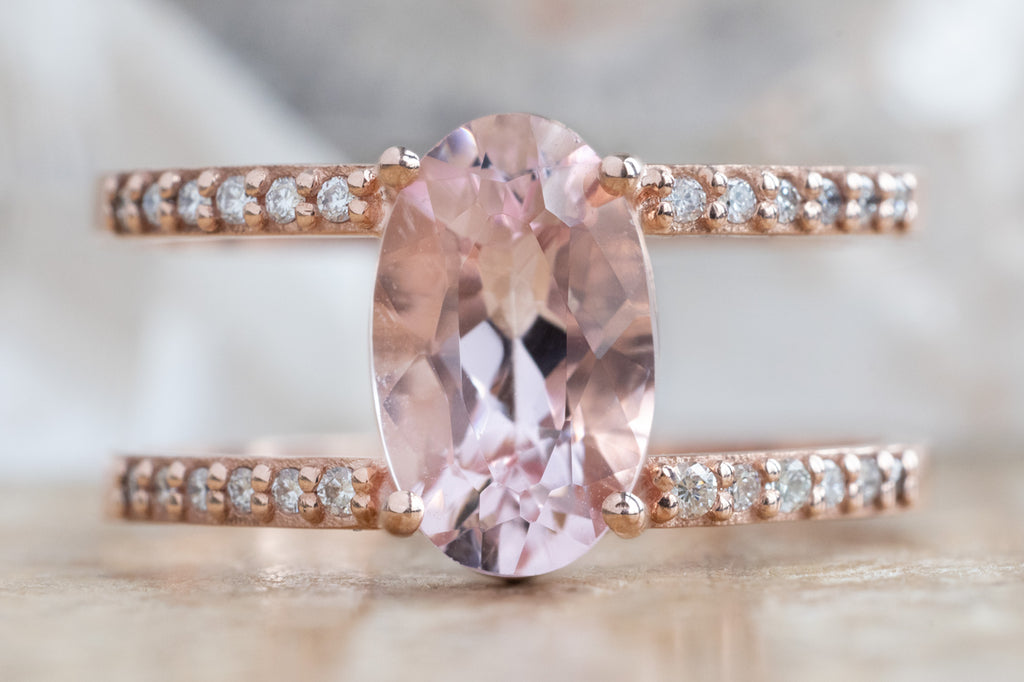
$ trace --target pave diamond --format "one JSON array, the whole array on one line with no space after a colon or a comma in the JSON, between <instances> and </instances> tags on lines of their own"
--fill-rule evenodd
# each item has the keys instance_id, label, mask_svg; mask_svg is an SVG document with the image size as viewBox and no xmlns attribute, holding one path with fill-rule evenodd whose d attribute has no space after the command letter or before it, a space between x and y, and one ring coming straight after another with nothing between
<instances>
[{"instance_id":1,"label":"pave diamond","mask_svg":"<svg viewBox=\"0 0 1024 682\"><path fill-rule=\"evenodd\" d=\"M244 211L246 204L255 201L255 198L246 194L244 178L241 174L226 178L218 188L216 194L217 206L221 216L225 222L234 225L244 224Z\"/></svg>"},{"instance_id":2,"label":"pave diamond","mask_svg":"<svg viewBox=\"0 0 1024 682\"><path fill-rule=\"evenodd\" d=\"M232 504L237 511L241 513L249 513L251 510L251 499L253 492L251 484L252 478L252 470L247 467L240 467L233 470L229 478L227 486L228 493Z\"/></svg>"},{"instance_id":3,"label":"pave diamond","mask_svg":"<svg viewBox=\"0 0 1024 682\"><path fill-rule=\"evenodd\" d=\"M197 215L200 205L210 206L212 202L209 197L204 197L200 194L197 181L193 180L182 185L178 192L177 207L178 213L181 219L186 223L190 225L196 225L198 222Z\"/></svg>"},{"instance_id":4,"label":"pave diamond","mask_svg":"<svg viewBox=\"0 0 1024 682\"><path fill-rule=\"evenodd\" d=\"M697 518L710 511L716 500L718 488L717 481L714 473L707 467L700 463L689 466L681 475L679 481L675 487L674 492L679 501L679 515L685 518Z\"/></svg>"},{"instance_id":5,"label":"pave diamond","mask_svg":"<svg viewBox=\"0 0 1024 682\"><path fill-rule=\"evenodd\" d=\"M317 206L320 213L330 222L342 222L348 220L349 216L348 206L352 199L347 182L344 178L336 176L328 179L321 187L317 196Z\"/></svg>"},{"instance_id":6,"label":"pave diamond","mask_svg":"<svg viewBox=\"0 0 1024 682\"><path fill-rule=\"evenodd\" d=\"M874 456L860 457L860 486L863 497L863 503L865 507L873 505L878 498L880 493L882 478L880 469Z\"/></svg>"},{"instance_id":7,"label":"pave diamond","mask_svg":"<svg viewBox=\"0 0 1024 682\"><path fill-rule=\"evenodd\" d=\"M770 485L780 493L780 511L787 513L797 511L809 501L812 484L812 478L801 460L791 459L781 461L781 471L777 481Z\"/></svg>"},{"instance_id":8,"label":"pave diamond","mask_svg":"<svg viewBox=\"0 0 1024 682\"><path fill-rule=\"evenodd\" d=\"M272 491L277 508L285 513L293 514L298 512L298 500L302 493L299 483L299 470L295 468L285 468L278 473L272 485Z\"/></svg>"},{"instance_id":9,"label":"pave diamond","mask_svg":"<svg viewBox=\"0 0 1024 682\"><path fill-rule=\"evenodd\" d=\"M334 467L326 470L321 478L317 488L317 494L321 502L330 513L336 516L350 515L351 511L351 501L355 494L352 483L352 471L347 467Z\"/></svg>"},{"instance_id":10,"label":"pave diamond","mask_svg":"<svg viewBox=\"0 0 1024 682\"><path fill-rule=\"evenodd\" d=\"M192 471L188 478L187 487L186 491L192 507L199 511L206 511L207 507L207 480L209 472L207 467L202 467Z\"/></svg>"},{"instance_id":11,"label":"pave diamond","mask_svg":"<svg viewBox=\"0 0 1024 682\"><path fill-rule=\"evenodd\" d=\"M265 199L268 215L276 222L280 224L286 224L295 220L296 213L295 209L300 202L301 198L298 192L296 180L290 177L282 177L274 180L268 191Z\"/></svg>"},{"instance_id":12,"label":"pave diamond","mask_svg":"<svg viewBox=\"0 0 1024 682\"><path fill-rule=\"evenodd\" d=\"M142 205L143 212L147 220L153 227L160 227L160 209L162 198L159 185L156 183L152 183L143 194Z\"/></svg>"},{"instance_id":13,"label":"pave diamond","mask_svg":"<svg viewBox=\"0 0 1024 682\"><path fill-rule=\"evenodd\" d=\"M823 462L824 467L822 479L822 484L824 491L824 502L826 507L835 507L842 502L845 496L846 488L845 476L841 468L832 460L826 458Z\"/></svg>"},{"instance_id":14,"label":"pave diamond","mask_svg":"<svg viewBox=\"0 0 1024 682\"><path fill-rule=\"evenodd\" d=\"M778 216L778 222L781 224L789 224L794 222L797 218L802 198L794 185L788 180L782 180L779 187L775 202Z\"/></svg>"},{"instance_id":15,"label":"pave diamond","mask_svg":"<svg viewBox=\"0 0 1024 682\"><path fill-rule=\"evenodd\" d=\"M835 182L830 179L825 178L822 183L822 187L818 200L822 208L822 222L826 225L831 225L835 224L839 217L842 207L843 202L841 194Z\"/></svg>"},{"instance_id":16,"label":"pave diamond","mask_svg":"<svg viewBox=\"0 0 1024 682\"><path fill-rule=\"evenodd\" d=\"M454 131L423 157L417 179L398 193L382 238L374 297L373 356L377 412L389 466L398 486L421 495L426 511L420 528L448 557L479 571L506 576L537 575L565 566L586 552L607 529L601 513L602 502L611 492L631 490L640 475L653 415L654 351L649 263L626 200L599 191L601 158L574 133L557 122L524 113L479 118Z\"/></svg>"},{"instance_id":17,"label":"pave diamond","mask_svg":"<svg viewBox=\"0 0 1024 682\"><path fill-rule=\"evenodd\" d=\"M859 175L859 181L861 188L861 194L857 201L860 208L861 216L861 220L865 222L869 222L877 212L878 208L879 200L874 181L869 177L865 175Z\"/></svg>"},{"instance_id":18,"label":"pave diamond","mask_svg":"<svg viewBox=\"0 0 1024 682\"><path fill-rule=\"evenodd\" d=\"M727 189L722 199L726 207L726 215L728 222L735 224L745 223L753 217L756 207L756 198L750 184L745 180L738 178L728 179Z\"/></svg>"},{"instance_id":19,"label":"pave diamond","mask_svg":"<svg viewBox=\"0 0 1024 682\"><path fill-rule=\"evenodd\" d=\"M155 498L158 505L166 507L173 490L168 482L169 467L164 466L158 470L154 477L155 489L156 494Z\"/></svg>"},{"instance_id":20,"label":"pave diamond","mask_svg":"<svg viewBox=\"0 0 1024 682\"><path fill-rule=\"evenodd\" d=\"M734 467L734 483L730 488L730 492L733 498L733 507L735 511L747 511L757 503L761 494L762 486L761 477L755 468L747 464L739 464Z\"/></svg>"},{"instance_id":21,"label":"pave diamond","mask_svg":"<svg viewBox=\"0 0 1024 682\"><path fill-rule=\"evenodd\" d=\"M695 221L703 215L706 204L706 193L699 182L688 176L674 177L673 189L667 200L672 204L674 213L674 221L684 223Z\"/></svg>"},{"instance_id":22,"label":"pave diamond","mask_svg":"<svg viewBox=\"0 0 1024 682\"><path fill-rule=\"evenodd\" d=\"M898 222L902 221L906 218L908 203L911 197L911 192L907 184L903 178L897 177L892 197L893 213L894 219Z\"/></svg>"}]
</instances>

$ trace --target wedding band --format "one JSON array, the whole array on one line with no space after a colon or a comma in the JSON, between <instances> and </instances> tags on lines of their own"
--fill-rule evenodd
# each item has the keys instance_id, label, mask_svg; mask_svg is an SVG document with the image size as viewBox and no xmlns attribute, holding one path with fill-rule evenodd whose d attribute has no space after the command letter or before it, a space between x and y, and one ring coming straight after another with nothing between
<instances>
[{"instance_id":1,"label":"wedding band","mask_svg":"<svg viewBox=\"0 0 1024 682\"><path fill-rule=\"evenodd\" d=\"M419 529L450 558L477 571L505 577L533 576L566 566L593 546L608 528L627 538L647 528L873 515L914 501L920 450L888 445L773 451L647 454L652 422L657 348L654 289L645 235L691 234L772 235L906 231L916 214L914 177L897 170L733 166L648 166L629 156L600 157L565 125L536 115L508 114L479 118L454 130L422 158L400 146L387 149L376 166L248 167L118 174L103 182L102 221L116 235L161 237L313 235L380 236L372 329L374 392L384 462L366 455L373 447L315 455L272 457L269 449L197 456L127 457L115 484L115 510L129 518L251 525L366 528L380 526L402 536Z\"/></svg>"}]
</instances>

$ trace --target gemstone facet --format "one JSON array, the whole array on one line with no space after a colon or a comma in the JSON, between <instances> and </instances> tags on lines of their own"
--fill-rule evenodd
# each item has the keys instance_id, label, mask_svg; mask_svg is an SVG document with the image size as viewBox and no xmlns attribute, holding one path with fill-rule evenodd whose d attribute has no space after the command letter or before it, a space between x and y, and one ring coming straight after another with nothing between
<instances>
[{"instance_id":1,"label":"gemstone facet","mask_svg":"<svg viewBox=\"0 0 1024 682\"><path fill-rule=\"evenodd\" d=\"M728 180L726 192L723 197L727 212L726 216L729 223L740 224L747 222L753 217L756 207L756 197L750 184L745 180L738 178L732 178Z\"/></svg>"},{"instance_id":2,"label":"gemstone facet","mask_svg":"<svg viewBox=\"0 0 1024 682\"><path fill-rule=\"evenodd\" d=\"M291 514L298 513L298 500L302 493L299 483L299 470L294 468L287 468L281 470L277 475L272 486L275 504L282 512Z\"/></svg>"},{"instance_id":3,"label":"gemstone facet","mask_svg":"<svg viewBox=\"0 0 1024 682\"><path fill-rule=\"evenodd\" d=\"M747 464L739 464L734 467L734 482L730 489L733 500L733 507L735 511L747 511L757 502L761 494L762 484L758 471L753 467Z\"/></svg>"},{"instance_id":4,"label":"gemstone facet","mask_svg":"<svg viewBox=\"0 0 1024 682\"><path fill-rule=\"evenodd\" d=\"M697 518L710 511L716 499L718 490L716 477L710 469L702 464L693 464L681 473L679 481L675 487L674 492L679 501L679 515L684 518Z\"/></svg>"},{"instance_id":5,"label":"gemstone facet","mask_svg":"<svg viewBox=\"0 0 1024 682\"><path fill-rule=\"evenodd\" d=\"M330 222L345 222L349 216L348 206L352 199L347 182L344 178L334 176L324 182L317 196L317 206L320 213Z\"/></svg>"},{"instance_id":6,"label":"gemstone facet","mask_svg":"<svg viewBox=\"0 0 1024 682\"><path fill-rule=\"evenodd\" d=\"M832 179L825 178L822 183L820 195L818 200L822 208L822 223L826 225L832 225L836 223L842 208L842 197L836 184Z\"/></svg>"},{"instance_id":7,"label":"gemstone facet","mask_svg":"<svg viewBox=\"0 0 1024 682\"><path fill-rule=\"evenodd\" d=\"M330 513L336 516L347 515L351 513L351 502L355 494L352 482L352 471L347 467L333 467L326 470L322 476L317 486L317 494L321 502Z\"/></svg>"},{"instance_id":8,"label":"gemstone facet","mask_svg":"<svg viewBox=\"0 0 1024 682\"><path fill-rule=\"evenodd\" d=\"M795 186L788 180L783 179L780 184L775 202L778 216L778 222L781 224L789 224L794 222L798 215L799 209L802 199Z\"/></svg>"},{"instance_id":9,"label":"gemstone facet","mask_svg":"<svg viewBox=\"0 0 1024 682\"><path fill-rule=\"evenodd\" d=\"M826 507L830 508L835 507L843 501L846 491L846 484L844 475L842 470L833 460L827 459L823 461L824 470L821 482L824 490L824 502Z\"/></svg>"},{"instance_id":10,"label":"gemstone facet","mask_svg":"<svg viewBox=\"0 0 1024 682\"><path fill-rule=\"evenodd\" d=\"M202 511L206 511L207 507L207 481L209 470L205 466L192 471L188 478L186 492L192 507L197 510Z\"/></svg>"},{"instance_id":11,"label":"gemstone facet","mask_svg":"<svg viewBox=\"0 0 1024 682\"><path fill-rule=\"evenodd\" d=\"M148 222L155 227L159 227L160 223L160 210L162 199L158 183L152 183L143 194L142 205L143 212Z\"/></svg>"},{"instance_id":12,"label":"gemstone facet","mask_svg":"<svg viewBox=\"0 0 1024 682\"><path fill-rule=\"evenodd\" d=\"M706 203L706 193L699 182L689 176L680 176L674 178L672 191L668 198L673 207L674 213L674 221L682 223L688 223L696 220L703 215Z\"/></svg>"},{"instance_id":13,"label":"gemstone facet","mask_svg":"<svg viewBox=\"0 0 1024 682\"><path fill-rule=\"evenodd\" d=\"M251 499L253 492L251 484L252 480L252 470L247 467L240 467L233 470L229 478L227 486L228 494L232 504L236 510L241 513L249 513L251 510Z\"/></svg>"},{"instance_id":14,"label":"gemstone facet","mask_svg":"<svg viewBox=\"0 0 1024 682\"><path fill-rule=\"evenodd\" d=\"M861 457L860 464L860 475L859 480L863 498L863 503L865 507L873 505L878 498L881 490L882 475L876 459L872 456L867 457Z\"/></svg>"},{"instance_id":15,"label":"gemstone facet","mask_svg":"<svg viewBox=\"0 0 1024 682\"><path fill-rule=\"evenodd\" d=\"M600 508L609 493L630 490L638 479L648 442L653 408L654 346L649 265L638 226L633 222L625 200L605 193L599 182L600 157L574 133L555 121L524 114L482 117L452 132L423 158L416 180L399 192L383 235L374 297L373 350L377 412L390 469L398 487L421 495L426 509L420 529L452 559L482 572L505 576L537 575L567 565L588 550L607 531Z\"/></svg>"},{"instance_id":16,"label":"gemstone facet","mask_svg":"<svg viewBox=\"0 0 1024 682\"><path fill-rule=\"evenodd\" d=\"M244 178L241 174L226 178L218 188L216 194L217 206L224 221L233 225L239 225L244 224L244 210L247 203L256 199L246 194Z\"/></svg>"},{"instance_id":17,"label":"gemstone facet","mask_svg":"<svg viewBox=\"0 0 1024 682\"><path fill-rule=\"evenodd\" d=\"M295 209L301 198L298 192L296 180L290 177L283 177L275 179L266 195L266 202L267 212L274 221L280 224L286 224L295 220L296 213Z\"/></svg>"},{"instance_id":18,"label":"gemstone facet","mask_svg":"<svg viewBox=\"0 0 1024 682\"><path fill-rule=\"evenodd\" d=\"M179 190L177 202L178 214L184 222L190 225L196 225L198 221L198 210L201 205L211 205L211 199L200 194L197 181L193 180L183 184Z\"/></svg>"},{"instance_id":19,"label":"gemstone facet","mask_svg":"<svg viewBox=\"0 0 1024 682\"><path fill-rule=\"evenodd\" d=\"M787 513L799 510L809 501L812 484L811 475L800 460L793 459L782 461L778 480L771 485L778 490L780 497L780 511Z\"/></svg>"}]
</instances>

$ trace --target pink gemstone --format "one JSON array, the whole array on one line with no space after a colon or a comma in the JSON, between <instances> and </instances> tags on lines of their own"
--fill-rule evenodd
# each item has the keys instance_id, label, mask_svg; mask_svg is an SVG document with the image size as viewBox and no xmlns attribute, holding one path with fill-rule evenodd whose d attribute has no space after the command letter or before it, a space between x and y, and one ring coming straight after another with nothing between
<instances>
[{"instance_id":1,"label":"pink gemstone","mask_svg":"<svg viewBox=\"0 0 1024 682\"><path fill-rule=\"evenodd\" d=\"M454 561L483 572L503 576L534 576L565 566L586 552L606 532L600 505L610 492L633 489L645 456L653 412L655 355L649 263L640 233L624 200L607 195L598 185L599 156L573 132L557 122L523 113L480 118L450 133L423 159L417 180L399 193L383 237L374 296L373 349L377 411L389 465L398 487L421 494L426 507L421 530Z\"/></svg>"}]
</instances>

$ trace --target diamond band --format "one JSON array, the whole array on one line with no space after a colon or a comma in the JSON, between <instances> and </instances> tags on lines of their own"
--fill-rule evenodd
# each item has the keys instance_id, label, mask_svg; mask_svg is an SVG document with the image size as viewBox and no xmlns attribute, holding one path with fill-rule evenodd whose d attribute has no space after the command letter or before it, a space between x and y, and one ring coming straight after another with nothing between
<instances>
[{"instance_id":1,"label":"diamond band","mask_svg":"<svg viewBox=\"0 0 1024 682\"><path fill-rule=\"evenodd\" d=\"M118 236L181 237L262 237L287 235L379 237L394 199L379 180L380 165L344 165L340 166L253 166L189 170L139 171L109 176L102 181L100 201L101 224ZM780 235L902 232L911 228L917 213L915 176L906 172L873 168L758 166L647 165L637 175L636 190L631 202L647 235L721 234L726 235Z\"/></svg>"},{"instance_id":2,"label":"diamond band","mask_svg":"<svg viewBox=\"0 0 1024 682\"><path fill-rule=\"evenodd\" d=\"M643 510L643 529L719 526L812 519L860 518L884 514L912 506L916 501L924 454L921 448L892 444L770 450L680 453L650 455L633 494ZM397 492L384 461L374 452L368 457L345 446L345 454L273 455L262 445L259 454L219 454L215 449L206 455L161 456L127 455L117 458L111 484L108 512L113 517L131 521L170 522L219 525L366 530L385 528L381 517L390 496ZM806 485L781 484L792 470L802 471Z\"/></svg>"}]
</instances>

